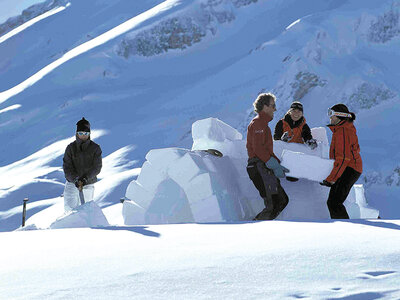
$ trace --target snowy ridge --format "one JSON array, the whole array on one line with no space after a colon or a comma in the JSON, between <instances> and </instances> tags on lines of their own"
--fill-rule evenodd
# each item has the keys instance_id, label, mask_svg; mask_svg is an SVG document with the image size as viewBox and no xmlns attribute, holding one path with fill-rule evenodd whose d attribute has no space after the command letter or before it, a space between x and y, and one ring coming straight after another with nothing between
<instances>
[{"instance_id":1,"label":"snowy ridge","mask_svg":"<svg viewBox=\"0 0 400 300\"><path fill-rule=\"evenodd\" d=\"M44 19L58 13L62 11L70 5L70 3L67 3L66 6L58 7L48 11L26 22L22 24L18 27L14 29L0 37L0 43L2 43L8 39L21 32L27 28Z\"/></svg>"},{"instance_id":2,"label":"snowy ridge","mask_svg":"<svg viewBox=\"0 0 400 300\"><path fill-rule=\"evenodd\" d=\"M2 24L0 24L0 43L2 42L16 33L11 34L11 31L13 31L18 27L24 24L26 27L30 26L44 18L63 10L62 7L66 7L70 1L66 0L47 0L47 1L33 5L26 9L18 16L12 17ZM5 38L4 38L8 32L11 35Z\"/></svg>"}]
</instances>

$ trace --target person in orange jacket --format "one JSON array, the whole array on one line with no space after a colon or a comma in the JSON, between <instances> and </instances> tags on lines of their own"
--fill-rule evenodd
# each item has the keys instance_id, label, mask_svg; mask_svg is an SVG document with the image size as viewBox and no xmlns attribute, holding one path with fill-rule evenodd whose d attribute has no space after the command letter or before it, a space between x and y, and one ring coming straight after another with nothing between
<instances>
[{"instance_id":1,"label":"person in orange jacket","mask_svg":"<svg viewBox=\"0 0 400 300\"><path fill-rule=\"evenodd\" d=\"M268 125L273 118L276 107L275 101L276 99L274 95L270 93L265 93L259 95L253 104L257 116L250 122L247 132L247 142L248 160L247 171L250 178L264 201L265 207L253 220L270 220L275 219L286 206L289 200L287 195L281 186L279 178L284 178L286 172L290 171L279 164L280 162L273 152L273 143L271 131Z\"/></svg>"},{"instance_id":2,"label":"person in orange jacket","mask_svg":"<svg viewBox=\"0 0 400 300\"><path fill-rule=\"evenodd\" d=\"M332 170L328 177L320 184L330 187L330 191L327 203L331 218L334 219L349 219L345 206L343 204L347 197L352 187L359 178L362 172L362 160L360 154L360 149L357 136L356 129L353 123L356 117L344 104L336 104L329 109L328 114L330 121L329 127L333 133L330 149L330 158L334 160L334 165Z\"/></svg>"},{"instance_id":3,"label":"person in orange jacket","mask_svg":"<svg viewBox=\"0 0 400 300\"><path fill-rule=\"evenodd\" d=\"M308 145L311 149L315 149L317 147L317 143L315 139L313 139L310 128L307 124L305 119L303 115L303 104L297 101L295 101L291 104L290 108L283 118L277 122L274 132L274 140L281 140L285 142L292 143L299 143Z\"/></svg>"}]
</instances>

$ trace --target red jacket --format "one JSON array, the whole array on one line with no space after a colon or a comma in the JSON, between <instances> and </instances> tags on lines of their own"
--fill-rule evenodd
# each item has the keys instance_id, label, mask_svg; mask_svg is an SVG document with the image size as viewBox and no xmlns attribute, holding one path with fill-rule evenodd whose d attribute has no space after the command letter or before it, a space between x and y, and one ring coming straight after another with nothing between
<instances>
[{"instance_id":1,"label":"red jacket","mask_svg":"<svg viewBox=\"0 0 400 300\"><path fill-rule=\"evenodd\" d=\"M270 158L272 156L279 160L273 152L273 141L271 131L267 124L273 119L264 112L262 110L250 123L248 127L247 134L247 143L246 145L248 153L249 158L257 157L258 158L265 162L267 162Z\"/></svg>"},{"instance_id":2,"label":"red jacket","mask_svg":"<svg viewBox=\"0 0 400 300\"><path fill-rule=\"evenodd\" d=\"M289 137L291 137L291 140L287 141L290 143L299 143L303 144L304 142L302 135L303 128L306 123L306 121L304 117L301 123L298 127L292 128L291 128L289 124L284 118L282 119L283 125L283 132L287 132L289 133Z\"/></svg>"},{"instance_id":3,"label":"red jacket","mask_svg":"<svg viewBox=\"0 0 400 300\"><path fill-rule=\"evenodd\" d=\"M346 167L352 167L356 172L362 173L362 160L360 154L360 149L356 132L356 130L352 122L346 121L342 121L336 125L327 125L333 131L332 141L330 147L330 158L335 160L333 169L330 174L326 179L327 181L332 182L336 182L343 173Z\"/></svg>"}]
</instances>

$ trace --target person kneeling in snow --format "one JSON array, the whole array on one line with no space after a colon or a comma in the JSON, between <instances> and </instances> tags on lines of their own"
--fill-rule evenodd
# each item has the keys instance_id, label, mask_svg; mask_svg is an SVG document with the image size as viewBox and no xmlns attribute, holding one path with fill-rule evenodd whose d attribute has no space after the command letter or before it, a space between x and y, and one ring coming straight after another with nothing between
<instances>
[{"instance_id":1,"label":"person kneeling in snow","mask_svg":"<svg viewBox=\"0 0 400 300\"><path fill-rule=\"evenodd\" d=\"M268 124L272 119L276 110L275 97L272 93L268 93L259 95L253 104L255 111L258 115L252 120L248 127L247 134L247 142L248 160L247 171L250 178L259 192L264 201L265 207L253 220L270 220L275 219L286 206L289 201L288 197L281 185L278 177L282 178L285 177L285 173L290 171L279 164L280 162L273 152L273 143L271 131Z\"/></svg>"},{"instance_id":2,"label":"person kneeling in snow","mask_svg":"<svg viewBox=\"0 0 400 300\"><path fill-rule=\"evenodd\" d=\"M327 125L333 132L330 150L330 159L334 159L334 166L329 176L319 184L330 187L330 191L327 203L330 213L331 219L349 219L345 206L343 204L347 197L351 189L362 173L362 160L360 154L360 149L356 132L353 122L355 119L355 114L349 111L347 107L343 104L337 104L329 109L328 114L330 118L330 125Z\"/></svg>"},{"instance_id":3,"label":"person kneeling in snow","mask_svg":"<svg viewBox=\"0 0 400 300\"><path fill-rule=\"evenodd\" d=\"M90 123L83 117L78 123L77 121L76 140L67 146L63 159L63 168L66 180L67 180L64 191L64 206L65 212L69 212L78 206L81 201L80 197L84 195L84 202L88 202L93 200L94 190L94 183L98 181L96 176L100 173L102 166L102 152L100 146L90 139ZM83 194L79 195L81 190Z\"/></svg>"}]
</instances>

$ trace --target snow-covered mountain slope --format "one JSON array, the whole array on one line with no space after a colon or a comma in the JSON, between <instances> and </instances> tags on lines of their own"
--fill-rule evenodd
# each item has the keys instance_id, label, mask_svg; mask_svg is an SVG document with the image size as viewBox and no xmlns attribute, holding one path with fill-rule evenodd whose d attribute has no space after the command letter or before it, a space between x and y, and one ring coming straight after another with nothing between
<instances>
[{"instance_id":1,"label":"snow-covered mountain slope","mask_svg":"<svg viewBox=\"0 0 400 300\"><path fill-rule=\"evenodd\" d=\"M191 224L111 227L92 229L76 229L42 230L6 233L0 233L0 238L3 246L0 257L0 296L5 299L212 299L293 299L297 298L328 299L399 299L400 263L399 221L379 220L359 220L337 221L328 220L319 222L293 222L273 221L227 224Z\"/></svg>"},{"instance_id":2,"label":"snow-covered mountain slope","mask_svg":"<svg viewBox=\"0 0 400 300\"><path fill-rule=\"evenodd\" d=\"M399 1L358 1L354 0L330 1L287 1L269 0L115 1L71 1L65 9L38 22L0 44L0 99L0 139L6 142L0 144L0 164L6 168L46 147L73 135L76 121L83 116L90 120L94 129L106 130L106 134L96 139L106 156L128 145L133 145L124 154L126 161L137 162L132 167L139 167L150 149L174 146L190 148L190 127L194 120L216 116L244 133L251 114L251 104L259 92L272 90L278 97L278 111L272 127L294 99L304 102L306 118L311 127L323 126L327 122L326 109L334 103L344 102L357 113L356 126L358 130L366 176L368 202L382 212L382 217L398 217L398 183L399 137L395 130L400 110L397 81L399 69ZM24 182L26 188L10 192L1 201L1 210L14 209L26 195L33 201L52 198L62 193L63 174L60 170L62 153L45 165L59 170L39 175L36 179L50 179L58 183L45 183L36 194L34 181ZM118 201L131 177L112 187L107 197L100 198L105 204ZM11 180L21 185L21 174L16 174ZM36 74L35 80L19 85Z\"/></svg>"}]
</instances>

